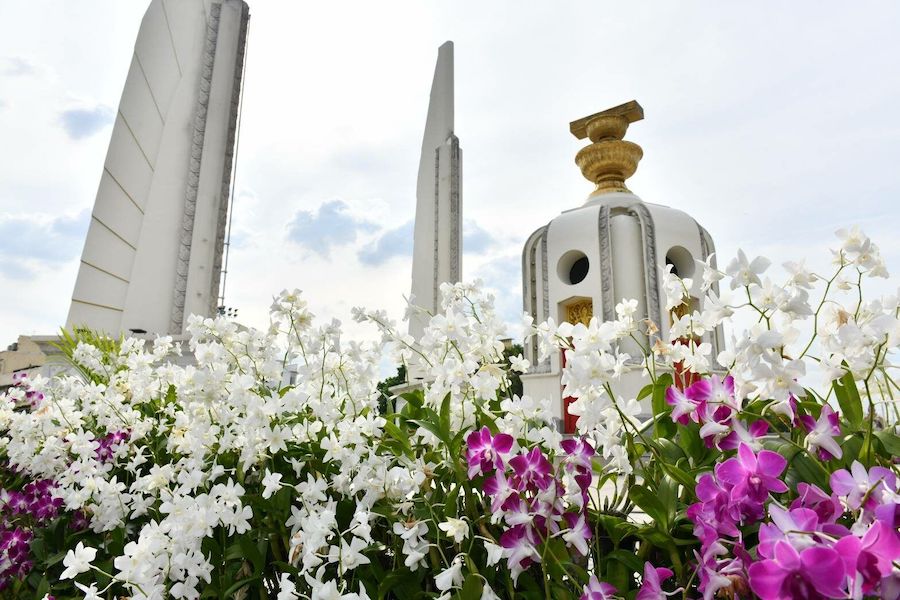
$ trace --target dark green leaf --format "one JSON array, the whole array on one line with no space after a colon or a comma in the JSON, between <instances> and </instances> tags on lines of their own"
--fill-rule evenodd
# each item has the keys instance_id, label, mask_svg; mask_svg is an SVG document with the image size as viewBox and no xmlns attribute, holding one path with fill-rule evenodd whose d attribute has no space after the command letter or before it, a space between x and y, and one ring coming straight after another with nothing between
<instances>
[{"instance_id":1,"label":"dark green leaf","mask_svg":"<svg viewBox=\"0 0 900 600\"><path fill-rule=\"evenodd\" d=\"M839 404L844 417L854 429L859 429L863 421L863 413L861 401L855 381L851 373L847 372L843 377L833 383L833 387Z\"/></svg>"},{"instance_id":2,"label":"dark green leaf","mask_svg":"<svg viewBox=\"0 0 900 600\"><path fill-rule=\"evenodd\" d=\"M439 427L435 424L426 420L413 420L409 421L428 431L435 435L436 437L449 447L450 443L450 440L446 438L446 437Z\"/></svg>"},{"instance_id":3,"label":"dark green leaf","mask_svg":"<svg viewBox=\"0 0 900 600\"><path fill-rule=\"evenodd\" d=\"M671 419L671 409L667 403L665 398L667 389L672 385L672 378L670 374L666 373L657 379L653 385L652 394L652 409L655 420L655 428L656 436L660 438L671 438L675 433L676 429L675 424Z\"/></svg>"},{"instance_id":4,"label":"dark green leaf","mask_svg":"<svg viewBox=\"0 0 900 600\"><path fill-rule=\"evenodd\" d=\"M259 574L251 577L239 580L229 587L226 591L224 595L225 598L232 598L233 594L242 588L261 579L263 574Z\"/></svg>"},{"instance_id":5,"label":"dark green leaf","mask_svg":"<svg viewBox=\"0 0 900 600\"><path fill-rule=\"evenodd\" d=\"M883 430L874 433L875 437L879 440L884 449L887 453L888 457L896 457L900 456L900 436L898 436L891 431L887 430Z\"/></svg>"},{"instance_id":6,"label":"dark green leaf","mask_svg":"<svg viewBox=\"0 0 900 600\"><path fill-rule=\"evenodd\" d=\"M641 574L643 571L643 564L639 558L632 552L628 552L624 550L617 549L606 554L607 558L618 561L628 568L631 572Z\"/></svg>"},{"instance_id":7,"label":"dark green leaf","mask_svg":"<svg viewBox=\"0 0 900 600\"><path fill-rule=\"evenodd\" d=\"M445 437L449 439L450 435L450 406L451 394L447 393L440 407L439 423L440 429L445 433Z\"/></svg>"},{"instance_id":8,"label":"dark green leaf","mask_svg":"<svg viewBox=\"0 0 900 600\"><path fill-rule=\"evenodd\" d=\"M668 512L656 494L653 493L646 488L640 485L633 485L629 491L629 496L631 500L664 529L668 529L669 524L668 519Z\"/></svg>"},{"instance_id":9,"label":"dark green leaf","mask_svg":"<svg viewBox=\"0 0 900 600\"><path fill-rule=\"evenodd\" d=\"M403 449L406 453L411 454L412 450L409 441L409 436L403 433L397 425L390 421L386 421L384 427L385 432L402 445Z\"/></svg>"},{"instance_id":10,"label":"dark green leaf","mask_svg":"<svg viewBox=\"0 0 900 600\"><path fill-rule=\"evenodd\" d=\"M483 589L483 583L480 577L470 573L465 580L463 586L458 595L459 600L480 600Z\"/></svg>"}]
</instances>

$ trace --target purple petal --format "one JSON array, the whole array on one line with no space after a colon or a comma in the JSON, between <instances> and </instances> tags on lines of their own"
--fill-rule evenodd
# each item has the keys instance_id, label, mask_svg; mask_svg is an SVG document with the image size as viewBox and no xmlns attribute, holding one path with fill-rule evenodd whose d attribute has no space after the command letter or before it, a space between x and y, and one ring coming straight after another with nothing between
<instances>
[{"instance_id":1,"label":"purple petal","mask_svg":"<svg viewBox=\"0 0 900 600\"><path fill-rule=\"evenodd\" d=\"M794 547L786 541L780 541L775 544L774 552L775 558L783 569L790 571L796 571L801 565L801 558Z\"/></svg>"},{"instance_id":2,"label":"purple petal","mask_svg":"<svg viewBox=\"0 0 900 600\"><path fill-rule=\"evenodd\" d=\"M757 458L751 447L745 444L741 444L738 449L738 456L745 469L749 472L753 472L757 470Z\"/></svg>"},{"instance_id":3,"label":"purple petal","mask_svg":"<svg viewBox=\"0 0 900 600\"><path fill-rule=\"evenodd\" d=\"M508 453L511 449L514 441L511 435L504 433L499 433L494 437L493 444L494 449L501 453Z\"/></svg>"},{"instance_id":4,"label":"purple petal","mask_svg":"<svg viewBox=\"0 0 900 600\"><path fill-rule=\"evenodd\" d=\"M712 386L709 379L703 379L696 382L690 386L685 390L685 395L692 400L707 401L712 397Z\"/></svg>"},{"instance_id":5,"label":"purple petal","mask_svg":"<svg viewBox=\"0 0 900 600\"><path fill-rule=\"evenodd\" d=\"M747 472L741 462L736 458L731 458L716 466L715 471L717 478L733 485L737 485L746 479Z\"/></svg>"},{"instance_id":6,"label":"purple petal","mask_svg":"<svg viewBox=\"0 0 900 600\"><path fill-rule=\"evenodd\" d=\"M765 420L759 419L749 426L749 431L752 436L756 438L766 435L769 429L769 424Z\"/></svg>"},{"instance_id":7,"label":"purple petal","mask_svg":"<svg viewBox=\"0 0 900 600\"><path fill-rule=\"evenodd\" d=\"M770 477L779 477L787 465L787 460L778 453L767 450L761 450L757 458L759 466L758 469L760 473Z\"/></svg>"},{"instance_id":8,"label":"purple petal","mask_svg":"<svg viewBox=\"0 0 900 600\"><path fill-rule=\"evenodd\" d=\"M844 565L846 573L852 577L856 570L856 566L859 554L862 548L862 544L859 539L851 535L838 540L833 547L840 557Z\"/></svg>"},{"instance_id":9,"label":"purple petal","mask_svg":"<svg viewBox=\"0 0 900 600\"><path fill-rule=\"evenodd\" d=\"M848 471L843 469L832 473L830 480L830 484L833 491L840 495L846 495L855 489L856 485L854 479Z\"/></svg>"},{"instance_id":10,"label":"purple petal","mask_svg":"<svg viewBox=\"0 0 900 600\"><path fill-rule=\"evenodd\" d=\"M782 600L781 589L786 574L784 570L780 568L777 562L773 560L766 560L754 563L749 568L749 574L750 586L753 592L763 600Z\"/></svg>"},{"instance_id":11,"label":"purple petal","mask_svg":"<svg viewBox=\"0 0 900 600\"><path fill-rule=\"evenodd\" d=\"M840 589L845 577L844 565L838 553L832 548L817 546L803 550L801 557L802 567L808 579L812 581L816 589L825 596L838 597L842 595Z\"/></svg>"}]
</instances>

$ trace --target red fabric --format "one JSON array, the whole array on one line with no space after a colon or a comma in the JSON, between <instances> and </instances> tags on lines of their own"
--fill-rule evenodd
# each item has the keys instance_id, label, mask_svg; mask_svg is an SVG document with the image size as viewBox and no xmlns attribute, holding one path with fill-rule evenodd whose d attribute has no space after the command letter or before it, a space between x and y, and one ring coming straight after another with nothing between
<instances>
[{"instance_id":1,"label":"red fabric","mask_svg":"<svg viewBox=\"0 0 900 600\"><path fill-rule=\"evenodd\" d=\"M675 387L682 391L700 379L700 375L690 371L685 368L682 362L678 362L673 365L674 369L673 376ZM685 338L677 340L686 345L689 344L690 339Z\"/></svg>"},{"instance_id":2,"label":"red fabric","mask_svg":"<svg viewBox=\"0 0 900 600\"><path fill-rule=\"evenodd\" d=\"M569 405L576 400L574 397L568 396L563 398L563 418L564 434L572 434L576 433L576 427L578 416L569 413ZM561 350L561 369L565 368L566 363L565 350Z\"/></svg>"}]
</instances>

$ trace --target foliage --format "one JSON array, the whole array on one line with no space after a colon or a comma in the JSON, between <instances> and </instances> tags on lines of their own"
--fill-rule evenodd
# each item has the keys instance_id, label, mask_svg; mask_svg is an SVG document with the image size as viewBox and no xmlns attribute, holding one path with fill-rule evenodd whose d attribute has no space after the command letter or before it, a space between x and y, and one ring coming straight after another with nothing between
<instances>
[{"instance_id":1,"label":"foliage","mask_svg":"<svg viewBox=\"0 0 900 600\"><path fill-rule=\"evenodd\" d=\"M662 598L666 595L742 598L892 597L900 583L898 523L896 367L889 361L900 340L897 298L863 301L862 280L886 274L874 245L856 230L843 232L834 273L826 278L788 262L789 279L780 285L762 277L769 261L738 256L723 272L700 262L695 282L662 273L669 323L642 322L634 300L616 305L616 321L529 326L544 356L566 353L562 384L578 420L578 436L562 438L555 405L515 392L513 374L531 367L525 356L503 352L501 324L477 285L443 285L442 313L432 317L421 341L399 333L383 312L355 310L355 318L377 326L382 338L373 344L343 341L337 322L316 326L297 290L276 297L268 331L242 330L226 318L189 320L194 366L178 366L169 360L182 349L171 340L67 340L79 371L75 376L23 379L0 399L0 451L4 456L0 576L9 598L251 598L360 600L364 598ZM376 373L383 357L430 371L433 381L384 405ZM281 375L289 363L297 367L296 384L282 388ZM714 355L717 331L731 326L731 341ZM732 300L718 297L718 281L730 283Z\"/></svg>"}]
</instances>

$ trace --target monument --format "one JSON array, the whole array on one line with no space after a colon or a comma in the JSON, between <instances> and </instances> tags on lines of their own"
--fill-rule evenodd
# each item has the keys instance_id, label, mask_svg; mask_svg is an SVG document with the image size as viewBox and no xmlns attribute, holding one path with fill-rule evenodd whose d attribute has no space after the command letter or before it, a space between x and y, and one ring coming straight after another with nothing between
<instances>
[{"instance_id":1,"label":"monument","mask_svg":"<svg viewBox=\"0 0 900 600\"><path fill-rule=\"evenodd\" d=\"M122 333L182 334L188 314L214 315L220 303L220 282L226 233L249 12L248 5L240 0L153 0L143 17L109 145L65 327L85 327L115 335Z\"/></svg>"},{"instance_id":2,"label":"monument","mask_svg":"<svg viewBox=\"0 0 900 600\"><path fill-rule=\"evenodd\" d=\"M696 259L705 260L714 252L713 242L707 231L686 213L666 206L644 202L626 187L625 180L633 175L643 154L639 145L623 140L629 124L643 119L643 109L635 100L572 122L569 129L579 139L589 138L592 143L578 152L576 162L584 176L596 186L583 205L566 211L533 233L525 243L522 254L524 311L538 323L552 317L557 322L588 323L593 315L604 321L615 319L615 305L623 299L636 299L638 303L637 320L649 319L659 327L661 338L666 339L670 325L659 274L668 264L680 277L689 278L694 274ZM559 408L559 416L567 433L574 432L574 418L566 412L567 400L563 398L560 377L564 358L561 352L539 362L537 341L532 338L526 345L525 355L534 366L522 379L525 394L540 398L551 397ZM622 394L634 397L645 383L636 363L625 376ZM723 346L722 331L706 334L715 356ZM699 309L702 299L698 282L691 302Z\"/></svg>"},{"instance_id":3,"label":"monument","mask_svg":"<svg viewBox=\"0 0 900 600\"><path fill-rule=\"evenodd\" d=\"M461 280L462 258L462 228L461 151L458 139L454 132L454 66L453 43L447 40L439 49L431 91L417 180L411 293L413 303L432 315L438 313L440 308L440 285L446 282L455 283ZM409 321L409 334L420 340L430 316L426 313L418 312L411 315ZM409 365L408 378L410 384L427 376L420 366L414 363Z\"/></svg>"}]
</instances>

